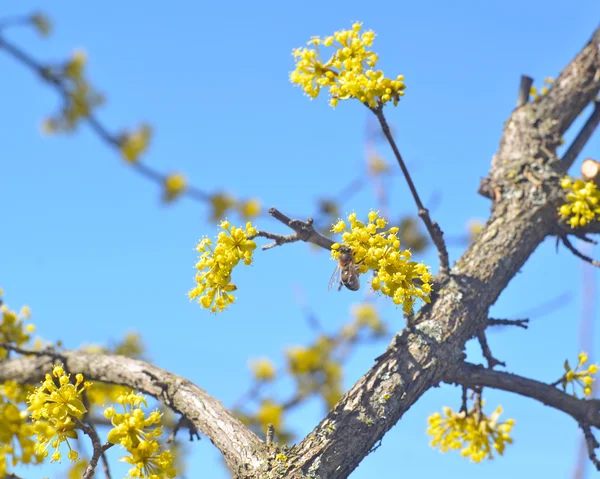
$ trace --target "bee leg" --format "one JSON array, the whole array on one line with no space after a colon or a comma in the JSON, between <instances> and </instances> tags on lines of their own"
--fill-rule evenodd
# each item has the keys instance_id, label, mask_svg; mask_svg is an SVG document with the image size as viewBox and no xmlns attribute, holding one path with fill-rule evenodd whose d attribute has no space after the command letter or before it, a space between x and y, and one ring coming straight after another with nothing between
<instances>
[{"instance_id":1,"label":"bee leg","mask_svg":"<svg viewBox=\"0 0 600 479\"><path fill-rule=\"evenodd\" d=\"M341 291L343 284L340 280L340 282L338 286L338 291Z\"/></svg>"}]
</instances>

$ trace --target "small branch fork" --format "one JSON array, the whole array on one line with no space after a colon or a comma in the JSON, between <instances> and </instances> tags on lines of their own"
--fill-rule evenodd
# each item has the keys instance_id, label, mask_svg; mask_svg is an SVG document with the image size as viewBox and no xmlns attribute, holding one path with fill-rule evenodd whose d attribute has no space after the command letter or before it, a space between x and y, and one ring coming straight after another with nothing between
<instances>
[{"instance_id":1,"label":"small branch fork","mask_svg":"<svg viewBox=\"0 0 600 479\"><path fill-rule=\"evenodd\" d=\"M582 423L580 425L583 431L588 453L590 459L598 471L600 471L600 461L597 456L595 451L600 445L593 434L591 428L588 424Z\"/></svg>"},{"instance_id":2,"label":"small branch fork","mask_svg":"<svg viewBox=\"0 0 600 479\"><path fill-rule=\"evenodd\" d=\"M488 344L485 332L481 331L477 334L477 338L479 342L484 356L488 363L488 368L492 369L498 365L505 367L506 365L505 363L497 359L492 355L491 350Z\"/></svg>"},{"instance_id":3,"label":"small branch fork","mask_svg":"<svg viewBox=\"0 0 600 479\"><path fill-rule=\"evenodd\" d=\"M421 200L408 170L392 135L388 124L383 112L382 106L371 109L378 119L385 136L391 147L409 187L418 209L418 214L424 223L431 238L438 251L440 266L440 275L444 277L448 276L449 272L449 258L448 253L441 229L437 222L432 221L428 210L426 209Z\"/></svg>"},{"instance_id":4,"label":"small branch fork","mask_svg":"<svg viewBox=\"0 0 600 479\"><path fill-rule=\"evenodd\" d=\"M570 251L577 257L587 262L596 267L600 267L600 262L582 253L578 250L575 247L568 238L566 234L559 237L567 248Z\"/></svg>"},{"instance_id":5,"label":"small branch fork","mask_svg":"<svg viewBox=\"0 0 600 479\"><path fill-rule=\"evenodd\" d=\"M588 142L593 133L600 122L600 101L594 101L594 109L581 129L561 159L562 169L565 173L571 167L587 142Z\"/></svg>"},{"instance_id":6,"label":"small branch fork","mask_svg":"<svg viewBox=\"0 0 600 479\"><path fill-rule=\"evenodd\" d=\"M269 210L270 215L279 221L292 229L296 233L289 235L280 235L263 231L258 231L255 237L264 237L275 241L262 247L264 251L280 245L301 241L312 243L329 251L335 242L317 232L314 228L312 218L308 218L306 222L299 220L293 220L288 217L272 206Z\"/></svg>"},{"instance_id":7,"label":"small branch fork","mask_svg":"<svg viewBox=\"0 0 600 479\"><path fill-rule=\"evenodd\" d=\"M101 444L100 439L96 431L92 426L88 425L77 419L76 422L78 426L84 433L90 437L93 445L93 454L87 467L83 475L82 479L91 479L95 473L95 469L100 458L103 457L105 452L113 446L113 444L108 442L103 445ZM110 478L110 475L106 476Z\"/></svg>"}]
</instances>

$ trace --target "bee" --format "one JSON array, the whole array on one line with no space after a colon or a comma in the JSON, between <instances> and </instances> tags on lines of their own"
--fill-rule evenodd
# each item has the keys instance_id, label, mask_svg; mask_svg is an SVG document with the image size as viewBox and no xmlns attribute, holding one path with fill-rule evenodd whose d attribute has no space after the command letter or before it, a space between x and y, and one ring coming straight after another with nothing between
<instances>
[{"instance_id":1,"label":"bee","mask_svg":"<svg viewBox=\"0 0 600 479\"><path fill-rule=\"evenodd\" d=\"M338 292L344 286L352 291L356 291L360 288L359 269L354 260L354 255L351 249L346 246L339 247L339 253L338 264L335 269L330 280L328 289L331 290L334 285L338 282Z\"/></svg>"}]
</instances>

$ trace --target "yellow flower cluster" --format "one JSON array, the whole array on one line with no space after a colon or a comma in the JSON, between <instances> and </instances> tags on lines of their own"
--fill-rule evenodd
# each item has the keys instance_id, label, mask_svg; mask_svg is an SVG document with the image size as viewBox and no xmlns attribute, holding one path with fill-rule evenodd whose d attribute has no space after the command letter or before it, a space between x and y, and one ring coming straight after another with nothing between
<instances>
[{"instance_id":1,"label":"yellow flower cluster","mask_svg":"<svg viewBox=\"0 0 600 479\"><path fill-rule=\"evenodd\" d=\"M349 226L341 219L331 228L334 233L342 233L343 244L351 249L354 255L354 261L362 275L369 270L374 270L375 274L371 282L372 289L392 298L395 304L403 306L403 310L407 313L412 312L415 301L419 298L426 302L430 301L429 294L431 290L431 275L427 267L421 263L410 261L411 255L409 250L401 250L397 227L393 227L386 231L380 231L386 227L387 223L384 219L379 217L377 212L371 211L368 216L368 224L358 221L355 213L348 215ZM339 256L339 249L342 245L336 242L332 247L332 257L337 260Z\"/></svg>"},{"instance_id":2,"label":"yellow flower cluster","mask_svg":"<svg viewBox=\"0 0 600 479\"><path fill-rule=\"evenodd\" d=\"M317 390L329 408L333 407L342 395L342 366L332 357L336 344L332 340L324 336L320 336L313 346L306 347L302 346L289 348L286 352L289 372L293 375L297 382L298 390L300 395L307 395Z\"/></svg>"},{"instance_id":3,"label":"yellow flower cluster","mask_svg":"<svg viewBox=\"0 0 600 479\"><path fill-rule=\"evenodd\" d=\"M581 387L585 396L590 396L592 393L592 385L595 379L593 375L599 371L598 365L594 364L589 365L587 369L583 369L584 364L588 361L588 356L585 352L581 352L578 357L578 366L572 370L567 359L564 364L565 373L561 381L562 388L565 392L568 385L571 383L574 397L578 397L575 390L577 385Z\"/></svg>"},{"instance_id":4,"label":"yellow flower cluster","mask_svg":"<svg viewBox=\"0 0 600 479\"><path fill-rule=\"evenodd\" d=\"M119 148L124 159L128 162L133 164L138 162L141 156L147 149L153 134L152 127L146 124L142 124L136 129L130 132L125 132L120 135L119 140Z\"/></svg>"},{"instance_id":5,"label":"yellow flower cluster","mask_svg":"<svg viewBox=\"0 0 600 479\"><path fill-rule=\"evenodd\" d=\"M129 471L129 478L142 478L155 479L176 477L176 473L172 465L173 461L173 454L168 450L160 451L160 445L157 439L162 435L162 430L159 426L161 415L156 409L147 416L141 408L142 404L147 407L147 402L142 394L129 393L118 397L117 402L123 406L123 413L117 413L113 407L106 408L104 415L110 420L113 427L108 434L108 441L113 444L119 444L125 448L130 455L120 459L134 466Z\"/></svg>"},{"instance_id":6,"label":"yellow flower cluster","mask_svg":"<svg viewBox=\"0 0 600 479\"><path fill-rule=\"evenodd\" d=\"M262 401L260 406L256 414L256 418L264 432L269 424L272 424L277 432L282 431L283 427L283 419L284 409L282 405L277 403L269 399L267 399Z\"/></svg>"},{"instance_id":7,"label":"yellow flower cluster","mask_svg":"<svg viewBox=\"0 0 600 479\"><path fill-rule=\"evenodd\" d=\"M196 265L197 273L195 277L197 284L188 294L190 299L196 299L201 306L215 312L223 311L226 307L234 302L235 298L231 293L238 288L231 281L231 274L234 267L241 261L246 265L252 264L252 255L257 244L249 238L255 236L257 231L249 221L244 229L233 226L227 221L223 221L220 226L223 230L218 234L216 245L212 247L212 241L206 237L201 240L197 246L197 251L201 253L200 258Z\"/></svg>"},{"instance_id":8,"label":"yellow flower cluster","mask_svg":"<svg viewBox=\"0 0 600 479\"><path fill-rule=\"evenodd\" d=\"M37 31L41 36L46 37L50 35L52 31L52 25L48 17L44 14L40 12L35 12L30 18L32 23Z\"/></svg>"},{"instance_id":9,"label":"yellow flower cluster","mask_svg":"<svg viewBox=\"0 0 600 479\"><path fill-rule=\"evenodd\" d=\"M542 96L546 95L553 84L555 80L551 77L545 77L544 80L544 86L540 90L539 95L536 86L531 86L530 91L530 95L533 101L539 101Z\"/></svg>"},{"instance_id":10,"label":"yellow flower cluster","mask_svg":"<svg viewBox=\"0 0 600 479\"><path fill-rule=\"evenodd\" d=\"M236 200L231 194L221 192L215 194L210 197L211 208L211 221L218 221L227 215L232 210L236 210L242 219L247 220L254 218L260 214L261 210L261 205L258 199L252 198L245 200Z\"/></svg>"},{"instance_id":11,"label":"yellow flower cluster","mask_svg":"<svg viewBox=\"0 0 600 479\"><path fill-rule=\"evenodd\" d=\"M276 374L276 370L274 364L267 358L261 358L249 362L250 368L256 381L267 382L274 381Z\"/></svg>"},{"instance_id":12,"label":"yellow flower cluster","mask_svg":"<svg viewBox=\"0 0 600 479\"><path fill-rule=\"evenodd\" d=\"M404 94L405 85L403 81L404 76L400 75L394 80L385 77L383 71L375 69L379 56L370 50L376 34L370 30L361 33L362 25L356 21L350 30L342 30L322 39L314 36L308 43L309 48L298 48L293 51L296 68L290 75L291 82L301 87L307 96L315 99L319 94L321 88L329 88L330 106L336 106L339 100L355 98L373 109L392 100L395 106ZM331 57L324 62L319 46L336 48Z\"/></svg>"},{"instance_id":13,"label":"yellow flower cluster","mask_svg":"<svg viewBox=\"0 0 600 479\"><path fill-rule=\"evenodd\" d=\"M79 458L76 451L72 449L68 439L77 439L78 421L82 420L86 410L82 401L82 393L92 385L89 381L84 383L82 374L76 374L76 384L71 384L70 375L66 374L62 366L57 365L53 367L52 374L46 374L45 379L30 395L27 399L31 413L31 417L34 422L34 429L37 434L36 452L43 457L47 457L49 446L53 447L52 461L60 461L61 455L59 448L62 442L66 442L69 449L68 458L74 462Z\"/></svg>"},{"instance_id":14,"label":"yellow flower cluster","mask_svg":"<svg viewBox=\"0 0 600 479\"><path fill-rule=\"evenodd\" d=\"M573 179L567 176L561 180L561 186L566 193L567 203L561 206L558 211L560 216L569 223L572 228L585 225L595 220L600 213L600 192L593 181L584 181L581 179Z\"/></svg>"},{"instance_id":15,"label":"yellow flower cluster","mask_svg":"<svg viewBox=\"0 0 600 479\"><path fill-rule=\"evenodd\" d=\"M13 381L6 381L0 388L0 477L5 477L8 473L7 469L8 463L7 456L11 456L10 461L11 465L38 463L42 462L43 458L37 454L35 448L36 442L32 437L35 433L32 425L27 422L29 414L26 408L22 411L18 405L25 402L28 393L27 389Z\"/></svg>"},{"instance_id":16,"label":"yellow flower cluster","mask_svg":"<svg viewBox=\"0 0 600 479\"><path fill-rule=\"evenodd\" d=\"M377 309L374 304L370 303L354 304L351 309L352 315L354 319L352 323L347 325L343 328L342 333L345 339L351 340L355 339L361 329L366 328L375 336L380 336L386 333L386 327L381 318Z\"/></svg>"},{"instance_id":17,"label":"yellow flower cluster","mask_svg":"<svg viewBox=\"0 0 600 479\"><path fill-rule=\"evenodd\" d=\"M429 417L427 433L433 437L430 446L439 448L443 452L460 449L462 457L470 457L473 462L480 462L485 458L493 459L494 450L502 456L507 444L512 444L513 439L509 436L515 421L511 419L504 422L497 422L503 408L499 406L488 418L484 413L478 414L473 410L468 412L462 411L457 413L447 406L443 408L444 416L438 412Z\"/></svg>"},{"instance_id":18,"label":"yellow flower cluster","mask_svg":"<svg viewBox=\"0 0 600 479\"><path fill-rule=\"evenodd\" d=\"M104 103L104 97L94 90L84 75L85 66L87 61L86 53L78 49L67 63L58 68L49 68L46 73L49 77L62 80L64 86L67 92L66 99L59 115L51 117L45 120L43 127L44 132L49 134L59 132L66 132L74 130L81 119L86 117L91 113L93 109Z\"/></svg>"},{"instance_id":19,"label":"yellow flower cluster","mask_svg":"<svg viewBox=\"0 0 600 479\"><path fill-rule=\"evenodd\" d=\"M19 314L14 311L10 310L5 303L0 306L1 319L0 324L0 343L11 343L18 347L30 340L31 334L35 329L34 324L25 324L24 320L30 319L31 313L29 306L23 306ZM7 350L0 347L0 359L5 359L7 356Z\"/></svg>"},{"instance_id":20,"label":"yellow flower cluster","mask_svg":"<svg viewBox=\"0 0 600 479\"><path fill-rule=\"evenodd\" d=\"M164 185L164 189L163 198L165 202L169 202L174 200L183 194L187 186L187 182L185 176L179 173L174 173L169 175L165 178Z\"/></svg>"}]
</instances>

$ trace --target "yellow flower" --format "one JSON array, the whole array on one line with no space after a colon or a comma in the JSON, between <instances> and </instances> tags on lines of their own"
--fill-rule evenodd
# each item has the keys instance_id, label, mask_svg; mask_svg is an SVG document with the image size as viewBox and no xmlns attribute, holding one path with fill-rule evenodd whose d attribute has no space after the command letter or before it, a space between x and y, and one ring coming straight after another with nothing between
<instances>
[{"instance_id":1,"label":"yellow flower","mask_svg":"<svg viewBox=\"0 0 600 479\"><path fill-rule=\"evenodd\" d=\"M197 285L188 293L189 299L196 299L201 306L215 312L223 311L226 307L234 302L235 297L229 293L237 289L236 285L231 283L231 274L235 266L241 261L248 265L252 264L252 254L256 247L256 243L250 239L257 231L249 221L246 225L246 229L230 226L229 222L223 221L221 225L222 230L218 235L216 245L212 249L212 241L207 238L202 239L197 246L197 251L201 253L200 258L196 265L197 272L195 277Z\"/></svg>"},{"instance_id":2,"label":"yellow flower","mask_svg":"<svg viewBox=\"0 0 600 479\"><path fill-rule=\"evenodd\" d=\"M575 228L579 226L583 226L595 220L600 213L600 192L593 181L586 182L580 179L571 180L573 179L566 177L561 180L561 186L566 192L567 203L561 206L558 211L560 216L570 224L571 228Z\"/></svg>"},{"instance_id":3,"label":"yellow flower","mask_svg":"<svg viewBox=\"0 0 600 479\"><path fill-rule=\"evenodd\" d=\"M77 438L77 421L81 421L86 411L82 401L82 393L92 385L88 382L84 382L82 374L77 374L75 384L70 383L70 374L66 374L62 366L57 365L53 367L52 374L45 374L45 380L27 398L38 442L35 452L44 457L48 456L48 448L50 444L55 450L52 456L52 461L60 461L61 455L59 449L61 442L66 442L71 451L69 439Z\"/></svg>"},{"instance_id":4,"label":"yellow flower","mask_svg":"<svg viewBox=\"0 0 600 479\"><path fill-rule=\"evenodd\" d=\"M176 173L168 175L165 179L164 184L164 197L163 195L165 201L172 201L179 197L185 190L187 186L186 178L183 174Z\"/></svg>"},{"instance_id":5,"label":"yellow flower","mask_svg":"<svg viewBox=\"0 0 600 479\"><path fill-rule=\"evenodd\" d=\"M596 378L592 376L598 372L598 366L595 364L590 365L587 369L584 369L584 364L588 362L589 358L586 352L581 352L578 356L578 363L576 368L572 370L567 359L564 364L565 373L560 382L562 387L565 392L570 383L572 386L573 395L577 397L576 389L578 387L582 388L585 396L591 395L592 391L591 387Z\"/></svg>"},{"instance_id":6,"label":"yellow flower","mask_svg":"<svg viewBox=\"0 0 600 479\"><path fill-rule=\"evenodd\" d=\"M119 141L119 148L124 159L130 163L136 163L140 157L147 149L152 136L152 128L146 124L142 124L140 127L132 132L127 132L122 134Z\"/></svg>"},{"instance_id":7,"label":"yellow flower","mask_svg":"<svg viewBox=\"0 0 600 479\"><path fill-rule=\"evenodd\" d=\"M250 361L250 367L253 373L254 379L258 381L271 381L275 378L276 372L275 367L269 359L265 358L261 358L261 359Z\"/></svg>"},{"instance_id":8,"label":"yellow flower","mask_svg":"<svg viewBox=\"0 0 600 479\"><path fill-rule=\"evenodd\" d=\"M261 211L261 205L258 199L253 198L246 201L238 203L237 208L240 214L243 219L251 219L259 215Z\"/></svg>"},{"instance_id":9,"label":"yellow flower","mask_svg":"<svg viewBox=\"0 0 600 479\"><path fill-rule=\"evenodd\" d=\"M427 268L424 264L411 261L411 253L407 250L401 250L397 227L393 227L386 231L382 231L386 225L386 221L378 216L377 212L371 211L368 216L368 224L358 221L355 213L348 215L349 228L341 220L332 227L334 231L342 234L343 244L351 249L360 273L364 274L369 270L376 272L370 284L372 289L392 298L395 304L403 306L403 310L407 313L412 312L415 301L419 298L426 302L430 301L429 294L431 290L431 275ZM332 245L332 258L338 260L340 243Z\"/></svg>"},{"instance_id":10,"label":"yellow flower","mask_svg":"<svg viewBox=\"0 0 600 479\"><path fill-rule=\"evenodd\" d=\"M282 405L278 404L271 400L267 400L263 400L256 415L257 419L265 430L268 424L272 424L276 431L281 431L283 423L283 414L284 410Z\"/></svg>"},{"instance_id":11,"label":"yellow flower","mask_svg":"<svg viewBox=\"0 0 600 479\"><path fill-rule=\"evenodd\" d=\"M390 165L378 155L374 154L369 157L368 164L368 169L371 175L376 175L381 174L386 172L390 170Z\"/></svg>"},{"instance_id":12,"label":"yellow flower","mask_svg":"<svg viewBox=\"0 0 600 479\"><path fill-rule=\"evenodd\" d=\"M479 415L473 410L467 412L463 411L456 413L448 407L443 408L444 415L436 412L428 418L428 425L427 433L432 436L431 447L437 447L443 452L460 449L462 457L470 457L473 462L480 462L486 458L493 459L493 451L503 455L506 445L513 442L510 433L514 424L514 420L510 419L504 422L497 422L503 408L499 406L488 418L482 411Z\"/></svg>"},{"instance_id":13,"label":"yellow flower","mask_svg":"<svg viewBox=\"0 0 600 479\"><path fill-rule=\"evenodd\" d=\"M18 346L23 344L30 340L31 336L31 325L27 325L23 322L23 318L31 313L30 312L29 308L25 306L21 309L21 314L18 314L14 311L10 310L6 304L2 304L0 307L1 318L0 316L0 342L5 343L12 343ZM3 348L0 348L0 359L6 358L7 351Z\"/></svg>"},{"instance_id":14,"label":"yellow flower","mask_svg":"<svg viewBox=\"0 0 600 479\"><path fill-rule=\"evenodd\" d=\"M31 17L31 22L35 27L37 31L41 36L46 37L50 35L52 30L52 24L47 16L40 12L35 12Z\"/></svg>"},{"instance_id":15,"label":"yellow flower","mask_svg":"<svg viewBox=\"0 0 600 479\"><path fill-rule=\"evenodd\" d=\"M226 193L216 193L210 197L210 202L212 207L211 216L211 221L217 221L224 217L228 213L230 209L236 205L235 199L230 195Z\"/></svg>"},{"instance_id":16,"label":"yellow flower","mask_svg":"<svg viewBox=\"0 0 600 479\"><path fill-rule=\"evenodd\" d=\"M379 315L377 308L371 303L364 303L360 304L357 304L352 307L352 313L355 319L355 322L358 327L368 327L375 334L384 334L386 329Z\"/></svg>"},{"instance_id":17,"label":"yellow flower","mask_svg":"<svg viewBox=\"0 0 600 479\"><path fill-rule=\"evenodd\" d=\"M307 97L316 98L323 87L329 90L331 106L336 106L339 101L354 98L374 109L392 100L395 106L404 94L405 86L403 82L404 76L400 75L394 80L385 77L383 72L375 69L379 56L370 50L375 36L374 32L368 31L361 33L362 25L357 22L352 25L352 30L341 30L326 38L313 37L307 44L310 48L298 48L293 51L296 67L290 75L290 81L303 89ZM334 47L332 55L325 61L321 55L320 47Z\"/></svg>"}]
</instances>

